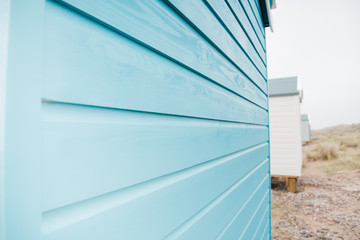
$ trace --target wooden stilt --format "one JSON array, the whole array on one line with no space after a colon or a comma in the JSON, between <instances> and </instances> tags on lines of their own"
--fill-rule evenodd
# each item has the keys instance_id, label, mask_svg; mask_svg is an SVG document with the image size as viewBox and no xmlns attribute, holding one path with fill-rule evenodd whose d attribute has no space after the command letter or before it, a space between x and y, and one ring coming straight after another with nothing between
<instances>
[{"instance_id":1,"label":"wooden stilt","mask_svg":"<svg viewBox=\"0 0 360 240\"><path fill-rule=\"evenodd\" d=\"M296 191L296 185L298 177L299 176L294 176L278 175L271 175L272 178L285 178L287 190L288 192L295 193Z\"/></svg>"},{"instance_id":2,"label":"wooden stilt","mask_svg":"<svg viewBox=\"0 0 360 240\"><path fill-rule=\"evenodd\" d=\"M285 178L287 179L287 191L293 193L295 193L296 189L296 186L297 178L289 177Z\"/></svg>"}]
</instances>

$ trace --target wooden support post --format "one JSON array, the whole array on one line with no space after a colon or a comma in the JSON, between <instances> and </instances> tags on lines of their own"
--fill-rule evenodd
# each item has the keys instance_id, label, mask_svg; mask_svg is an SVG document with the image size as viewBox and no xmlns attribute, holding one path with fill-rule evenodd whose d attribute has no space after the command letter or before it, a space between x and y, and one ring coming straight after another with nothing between
<instances>
[{"instance_id":1,"label":"wooden support post","mask_svg":"<svg viewBox=\"0 0 360 240\"><path fill-rule=\"evenodd\" d=\"M296 186L297 178L292 177L288 177L286 178L287 182L287 191L293 193L295 193L296 189Z\"/></svg>"},{"instance_id":2,"label":"wooden support post","mask_svg":"<svg viewBox=\"0 0 360 240\"><path fill-rule=\"evenodd\" d=\"M281 178L285 178L286 182L287 191L293 193L297 192L296 191L296 185L298 177L299 176L294 176L278 175L271 175L272 179L274 177Z\"/></svg>"}]
</instances>

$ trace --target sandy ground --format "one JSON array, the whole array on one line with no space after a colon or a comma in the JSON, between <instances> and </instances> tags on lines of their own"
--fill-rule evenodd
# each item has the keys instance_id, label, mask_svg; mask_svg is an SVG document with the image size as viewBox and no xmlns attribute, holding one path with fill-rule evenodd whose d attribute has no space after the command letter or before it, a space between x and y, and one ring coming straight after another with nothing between
<instances>
[{"instance_id":1,"label":"sandy ground","mask_svg":"<svg viewBox=\"0 0 360 240\"><path fill-rule=\"evenodd\" d=\"M360 239L360 170L350 170L339 172L334 175L326 175L316 168L316 164L322 164L317 162L311 162L305 169L297 184L297 193L286 193L285 179L272 179L272 239Z\"/></svg>"}]
</instances>

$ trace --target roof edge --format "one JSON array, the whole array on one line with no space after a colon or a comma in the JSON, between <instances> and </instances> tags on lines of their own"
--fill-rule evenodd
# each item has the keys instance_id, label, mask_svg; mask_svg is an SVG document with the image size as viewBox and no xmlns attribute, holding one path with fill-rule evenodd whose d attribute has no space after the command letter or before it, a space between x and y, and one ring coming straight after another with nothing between
<instances>
[{"instance_id":1,"label":"roof edge","mask_svg":"<svg viewBox=\"0 0 360 240\"><path fill-rule=\"evenodd\" d=\"M300 93L298 90L297 92L287 93L270 94L269 93L269 97L275 97L279 96L277 97L286 96L291 96L300 95Z\"/></svg>"},{"instance_id":2,"label":"roof edge","mask_svg":"<svg viewBox=\"0 0 360 240\"><path fill-rule=\"evenodd\" d=\"M309 118L308 114L301 114L301 120L304 121L308 121L309 123Z\"/></svg>"},{"instance_id":3,"label":"roof edge","mask_svg":"<svg viewBox=\"0 0 360 240\"><path fill-rule=\"evenodd\" d=\"M271 9L275 9L276 7L276 1L274 0L260 0L261 16L262 14L263 23L265 27L270 27L270 28L273 33L273 23L271 15Z\"/></svg>"}]
</instances>

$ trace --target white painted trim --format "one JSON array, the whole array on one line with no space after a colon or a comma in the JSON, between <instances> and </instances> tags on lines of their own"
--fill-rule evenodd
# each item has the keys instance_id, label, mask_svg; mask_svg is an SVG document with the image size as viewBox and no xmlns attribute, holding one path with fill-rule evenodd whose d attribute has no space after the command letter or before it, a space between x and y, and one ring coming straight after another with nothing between
<instances>
[{"instance_id":1,"label":"white painted trim","mask_svg":"<svg viewBox=\"0 0 360 240\"><path fill-rule=\"evenodd\" d=\"M271 9L270 2L269 0L265 0L266 5L266 9L268 17L270 27L271 31L272 33L273 31L273 24L271 14ZM274 6L276 6L275 1L274 2Z\"/></svg>"},{"instance_id":2,"label":"white painted trim","mask_svg":"<svg viewBox=\"0 0 360 240\"><path fill-rule=\"evenodd\" d=\"M273 0L273 5L272 3L271 9L276 9L276 0Z\"/></svg>"}]
</instances>

